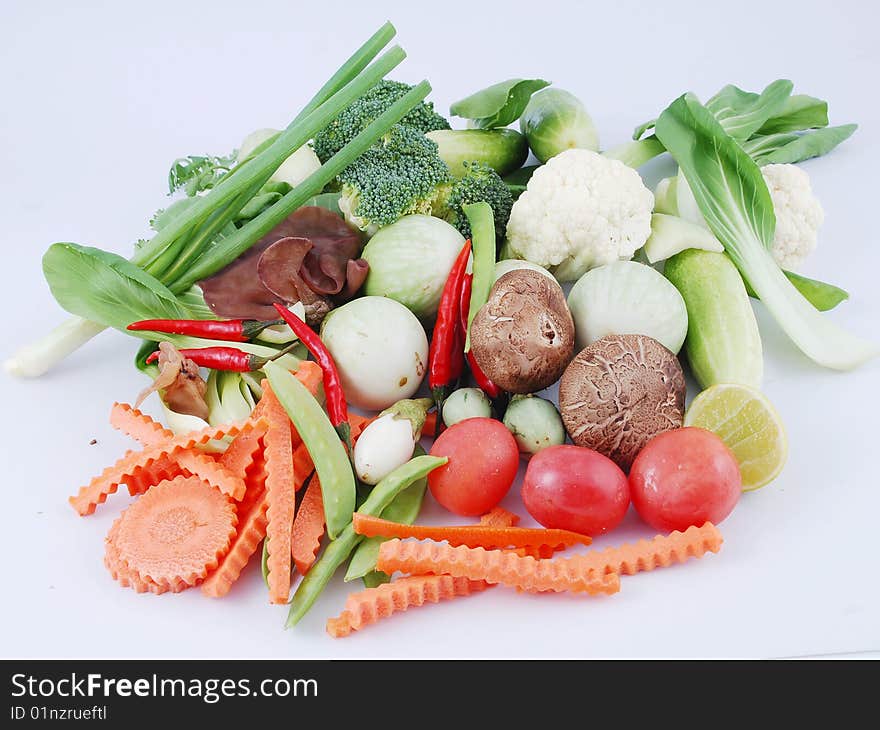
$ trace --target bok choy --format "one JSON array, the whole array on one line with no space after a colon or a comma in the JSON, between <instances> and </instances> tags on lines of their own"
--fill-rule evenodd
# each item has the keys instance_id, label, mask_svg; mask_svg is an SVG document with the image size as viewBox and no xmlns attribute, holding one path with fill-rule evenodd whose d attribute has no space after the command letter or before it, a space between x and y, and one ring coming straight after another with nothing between
<instances>
[{"instance_id":1,"label":"bok choy","mask_svg":"<svg viewBox=\"0 0 880 730\"><path fill-rule=\"evenodd\" d=\"M825 367L842 370L854 368L879 353L876 345L850 334L825 317L802 296L777 265L770 254L776 223L772 201L759 167L722 125L713 113L689 92L676 100L657 119L655 130L656 136L677 162L709 227L724 247L727 254L785 332L807 356Z\"/></svg>"}]
</instances>

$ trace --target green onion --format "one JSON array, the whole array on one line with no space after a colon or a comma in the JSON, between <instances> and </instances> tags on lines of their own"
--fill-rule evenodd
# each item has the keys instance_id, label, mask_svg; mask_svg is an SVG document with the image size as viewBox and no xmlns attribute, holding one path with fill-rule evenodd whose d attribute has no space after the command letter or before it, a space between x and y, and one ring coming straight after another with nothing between
<instances>
[{"instance_id":1,"label":"green onion","mask_svg":"<svg viewBox=\"0 0 880 730\"><path fill-rule=\"evenodd\" d=\"M185 291L196 282L217 272L244 252L313 196L319 192L343 170L366 151L395 124L427 96L432 89L427 81L422 81L380 115L320 168L268 209L247 223L234 234L220 240L211 248L179 279L169 284L169 288L175 293Z\"/></svg>"}]
</instances>

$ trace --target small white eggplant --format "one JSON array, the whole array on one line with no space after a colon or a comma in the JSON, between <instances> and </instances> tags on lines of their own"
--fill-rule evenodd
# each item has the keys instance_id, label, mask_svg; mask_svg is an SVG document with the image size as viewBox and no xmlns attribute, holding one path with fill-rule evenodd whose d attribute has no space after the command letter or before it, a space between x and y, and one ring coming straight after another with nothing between
<instances>
[{"instance_id":1,"label":"small white eggplant","mask_svg":"<svg viewBox=\"0 0 880 730\"><path fill-rule=\"evenodd\" d=\"M358 479L366 484L375 485L395 469L411 459L416 444L420 437L426 413L432 402L430 399L401 400L384 412L374 421L367 426L358 438L353 450L353 462Z\"/></svg>"}]
</instances>

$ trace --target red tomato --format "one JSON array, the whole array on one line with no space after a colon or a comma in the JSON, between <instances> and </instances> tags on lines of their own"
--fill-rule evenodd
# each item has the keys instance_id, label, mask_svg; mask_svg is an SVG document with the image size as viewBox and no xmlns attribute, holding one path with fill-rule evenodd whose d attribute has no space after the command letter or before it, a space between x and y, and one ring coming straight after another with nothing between
<instances>
[{"instance_id":1,"label":"red tomato","mask_svg":"<svg viewBox=\"0 0 880 730\"><path fill-rule=\"evenodd\" d=\"M590 449L572 445L558 445L543 449L532 457L527 468L521 494L525 507L534 519L547 528L565 529L587 535L600 535L616 527L624 517L630 502L629 489L626 476L615 463L603 455Z\"/></svg>"},{"instance_id":2,"label":"red tomato","mask_svg":"<svg viewBox=\"0 0 880 730\"><path fill-rule=\"evenodd\" d=\"M663 433L653 438L642 450L634 461L629 477L630 489L634 506L644 521L660 531L684 530L691 526L701 526L708 521L717 524L724 520L734 508L742 491L741 476L738 463L732 453L718 436L704 429L689 427Z\"/></svg>"},{"instance_id":3,"label":"red tomato","mask_svg":"<svg viewBox=\"0 0 880 730\"><path fill-rule=\"evenodd\" d=\"M432 471L428 477L429 488L437 501L451 512L464 516L476 516L484 514L496 506L507 493L517 474L519 463L519 453L516 441L508 429L499 421L489 418L470 418L455 424L442 433L435 441L429 453L434 456L445 456L449 458L449 463Z\"/></svg>"}]
</instances>

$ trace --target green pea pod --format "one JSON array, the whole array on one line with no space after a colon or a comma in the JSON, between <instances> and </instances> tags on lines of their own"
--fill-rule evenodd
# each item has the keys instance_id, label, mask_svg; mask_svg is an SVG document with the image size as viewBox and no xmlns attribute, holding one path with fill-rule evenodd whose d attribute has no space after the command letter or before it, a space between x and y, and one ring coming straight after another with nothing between
<instances>
[{"instance_id":1,"label":"green pea pod","mask_svg":"<svg viewBox=\"0 0 880 730\"><path fill-rule=\"evenodd\" d=\"M470 224L473 256L473 280L468 317L468 330L466 336L465 353L470 351L470 326L479 309L486 303L494 281L494 273L496 254L495 227L492 207L484 201L463 206L463 210Z\"/></svg>"},{"instance_id":2,"label":"green pea pod","mask_svg":"<svg viewBox=\"0 0 880 730\"><path fill-rule=\"evenodd\" d=\"M261 571L264 583L267 589L270 589L268 577L269 573L268 564L268 559L269 555L268 550L268 537L265 537L262 543L261 568Z\"/></svg>"},{"instance_id":3,"label":"green pea pod","mask_svg":"<svg viewBox=\"0 0 880 730\"><path fill-rule=\"evenodd\" d=\"M299 585L292 599L286 625L291 628L306 614L334 574L364 537L354 532L351 521L336 539L329 543L320 557L311 567ZM423 479L434 469L448 462L445 457L419 456L394 470L376 485L359 509L361 513L373 516L381 516L383 512L399 493L418 480Z\"/></svg>"},{"instance_id":4,"label":"green pea pod","mask_svg":"<svg viewBox=\"0 0 880 730\"><path fill-rule=\"evenodd\" d=\"M427 486L427 478L421 478L402 491L382 513L383 518L402 524L412 524L418 516ZM365 577L370 573L375 571L380 546L387 538L379 537L365 538L360 544L351 559L345 578L346 582ZM425 454L424 448L417 444L414 451L413 456L420 456Z\"/></svg>"},{"instance_id":5,"label":"green pea pod","mask_svg":"<svg viewBox=\"0 0 880 730\"><path fill-rule=\"evenodd\" d=\"M366 588L373 588L386 583L390 582L390 576L386 573L376 570L372 570L363 576L363 582Z\"/></svg>"},{"instance_id":6,"label":"green pea pod","mask_svg":"<svg viewBox=\"0 0 880 730\"><path fill-rule=\"evenodd\" d=\"M275 362L268 362L264 368L273 391L287 413L303 441L315 465L315 470L321 482L327 530L332 539L338 537L351 521L355 506L355 479L348 455L329 419L317 401L303 384L289 371Z\"/></svg>"}]
</instances>

